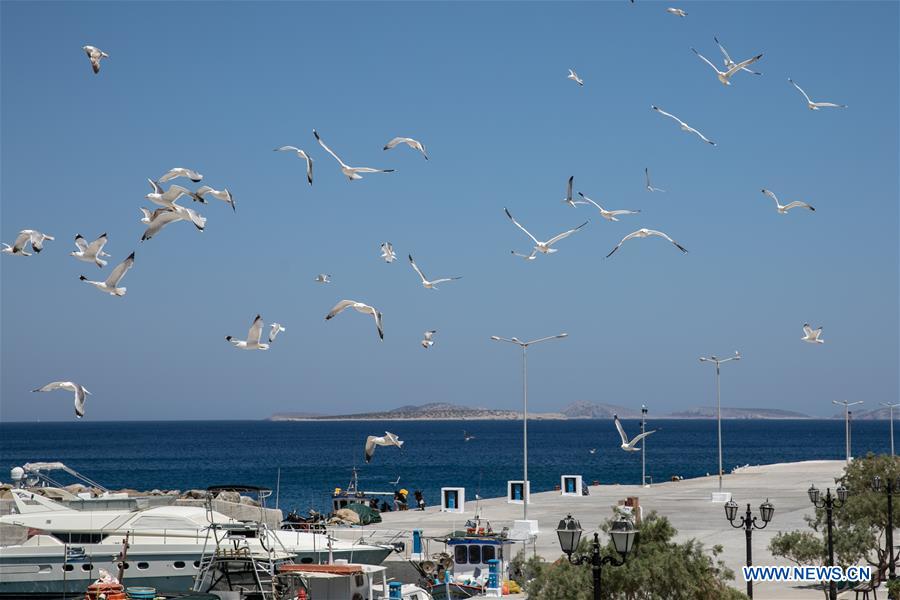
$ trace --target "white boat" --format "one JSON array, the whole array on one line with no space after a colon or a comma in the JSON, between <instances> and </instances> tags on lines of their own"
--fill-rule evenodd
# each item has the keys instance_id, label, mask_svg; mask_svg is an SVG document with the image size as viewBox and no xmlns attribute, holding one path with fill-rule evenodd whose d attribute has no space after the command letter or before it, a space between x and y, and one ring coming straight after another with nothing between
<instances>
[{"instance_id":1,"label":"white boat","mask_svg":"<svg viewBox=\"0 0 900 600\"><path fill-rule=\"evenodd\" d=\"M278 581L288 598L301 597L350 600L386 600L391 596L385 566L357 564L350 564L338 560L336 564L322 565L283 565L278 570ZM398 587L402 600L433 600L431 594L418 585L413 584L391 583ZM302 591L306 592L305 596L300 595Z\"/></svg>"},{"instance_id":2,"label":"white boat","mask_svg":"<svg viewBox=\"0 0 900 600\"><path fill-rule=\"evenodd\" d=\"M23 489L12 489L16 513L0 517L0 524L27 528L27 540L20 544L0 547L0 598L51 597L83 591L96 577L100 568L115 574L126 540L128 545L123 574L128 585L155 587L162 592L189 591L198 572L211 524L240 524L237 520L205 507L172 505L130 510L76 510ZM269 530L268 535L276 536L281 546L300 564L316 564L341 559L357 563L380 564L392 550L388 547L362 544L335 539L323 533ZM248 540L252 547L263 547L258 540Z\"/></svg>"}]
</instances>

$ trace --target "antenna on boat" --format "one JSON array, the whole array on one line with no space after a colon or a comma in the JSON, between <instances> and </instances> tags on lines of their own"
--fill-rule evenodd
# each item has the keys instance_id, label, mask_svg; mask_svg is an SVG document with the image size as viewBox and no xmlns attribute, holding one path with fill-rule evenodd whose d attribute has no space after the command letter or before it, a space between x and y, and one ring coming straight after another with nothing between
<instances>
[{"instance_id":1,"label":"antenna on boat","mask_svg":"<svg viewBox=\"0 0 900 600\"><path fill-rule=\"evenodd\" d=\"M280 476L281 470L278 466L277 473L275 499L275 509L277 510L279 509L280 487Z\"/></svg>"}]
</instances>

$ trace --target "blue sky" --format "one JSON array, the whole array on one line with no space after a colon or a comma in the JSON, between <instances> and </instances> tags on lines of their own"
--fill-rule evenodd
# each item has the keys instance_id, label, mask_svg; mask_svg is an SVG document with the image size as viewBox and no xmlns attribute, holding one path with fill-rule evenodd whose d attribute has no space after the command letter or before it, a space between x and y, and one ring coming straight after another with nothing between
<instances>
[{"instance_id":1,"label":"blue sky","mask_svg":"<svg viewBox=\"0 0 900 600\"><path fill-rule=\"evenodd\" d=\"M263 418L277 411L348 412L435 401L514 409L520 407L520 353L489 340L491 335L531 338L567 331L570 338L536 347L529 355L530 409L549 411L580 400L649 407L657 414L714 402L713 370L696 357L740 349L746 359L723 368L723 404L834 414L831 400L898 401L898 3L680 3L688 18L669 16L663 3L594 3L2 3L0 239L10 243L20 229L34 228L56 236L41 255L25 259L1 256L2 420L73 420L70 395L29 393L49 380L72 379L91 389L86 419ZM181 222L140 244L147 180L177 166L196 168L210 185L232 189L238 212L217 201L197 208L209 219L203 234ZM92 239L106 230L112 264L137 251L124 298L108 297L77 281L101 272L68 256L76 232ZM548 237L590 218L588 227L559 245L559 253L527 263L509 255L531 247L502 213L505 206L538 237ZM726 89L689 47L720 63L715 34L738 60L763 51L759 78L742 72ZM288 327L269 352L240 352L227 345L224 335L243 336L255 314ZM571 209L560 203L569 174L579 189L608 208L639 208L643 213L609 224L588 208ZM384 312L385 340L379 343L370 319L352 312L325 323L328 308L343 297L369 302ZM313 128L350 164L397 169L350 183L314 141ZM690 251L686 256L659 239L629 242L609 260L603 258L622 236L642 226L666 231ZM438 291L424 291L405 259L410 251L429 276L463 275ZM305 183L302 160L271 150L286 143L306 148L316 158L314 186ZM651 103L677 115L719 143L711 148L650 110ZM793 77L815 99L847 103L850 109L812 112L786 78ZM778 215L761 187L817 208ZM385 153L382 145L398 134L423 140L430 162L405 146ZM80 46L96 45L111 54L95 77ZM805 321L825 327L822 347L799 342ZM401 259L389 265L379 260L379 243L390 239ZM643 190L644 166L667 194ZM433 349L418 346L425 329L438 330ZM581 89L565 77L570 66L585 79ZM334 276L331 286L312 282L320 271Z\"/></svg>"}]
</instances>

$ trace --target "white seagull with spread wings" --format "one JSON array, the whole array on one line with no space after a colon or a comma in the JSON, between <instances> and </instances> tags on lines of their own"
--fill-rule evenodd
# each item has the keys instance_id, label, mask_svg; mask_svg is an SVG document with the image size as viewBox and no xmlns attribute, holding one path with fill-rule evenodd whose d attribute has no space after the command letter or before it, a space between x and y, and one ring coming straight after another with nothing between
<instances>
[{"instance_id":1,"label":"white seagull with spread wings","mask_svg":"<svg viewBox=\"0 0 900 600\"><path fill-rule=\"evenodd\" d=\"M402 143L408 145L409 147L419 151L427 161L428 157L425 148L421 142L412 138L406 137L395 137L384 146L383 150L389 150Z\"/></svg>"},{"instance_id":2,"label":"white seagull with spread wings","mask_svg":"<svg viewBox=\"0 0 900 600\"><path fill-rule=\"evenodd\" d=\"M45 234L37 230L30 230L26 229L20 231L12 246L3 242L2 253L21 256L31 256L31 253L25 251L25 245L30 244L34 253L40 253L43 248L43 242L46 240L52 241L56 238Z\"/></svg>"},{"instance_id":3,"label":"white seagull with spread wings","mask_svg":"<svg viewBox=\"0 0 900 600\"><path fill-rule=\"evenodd\" d=\"M828 102L813 102L803 89L790 78L787 80L803 94L807 102L808 108L811 110L818 110L821 108L847 108L847 105Z\"/></svg>"},{"instance_id":4,"label":"white seagull with spread wings","mask_svg":"<svg viewBox=\"0 0 900 600\"><path fill-rule=\"evenodd\" d=\"M270 323L270 331L268 335L268 339L269 343L274 342L277 336L280 332L284 332L286 329L284 326L276 322Z\"/></svg>"},{"instance_id":5,"label":"white seagull with spread wings","mask_svg":"<svg viewBox=\"0 0 900 600\"><path fill-rule=\"evenodd\" d=\"M373 307L363 303L352 300L342 300L333 307L326 316L324 320L329 320L342 312L348 308L352 308L358 312L365 314L371 314L374 319L380 340L383 339L382 313Z\"/></svg>"},{"instance_id":6,"label":"white seagull with spread wings","mask_svg":"<svg viewBox=\"0 0 900 600\"><path fill-rule=\"evenodd\" d=\"M657 188L652 186L649 174L649 169L645 167L645 186L648 192L665 192L665 189Z\"/></svg>"},{"instance_id":7,"label":"white seagull with spread wings","mask_svg":"<svg viewBox=\"0 0 900 600\"><path fill-rule=\"evenodd\" d=\"M800 339L803 341L809 343L818 344L822 344L825 342L821 338L822 333L823 329L821 326L814 330L808 323L805 323L803 327L804 336Z\"/></svg>"},{"instance_id":8,"label":"white seagull with spread wings","mask_svg":"<svg viewBox=\"0 0 900 600\"><path fill-rule=\"evenodd\" d=\"M777 212L780 214L787 214L787 211L794 208L805 208L811 211L815 211L814 207L804 202L796 201L791 202L786 205L782 205L775 194L771 191L766 189L762 189L761 192L770 198L775 201Z\"/></svg>"},{"instance_id":9,"label":"white seagull with spread wings","mask_svg":"<svg viewBox=\"0 0 900 600\"><path fill-rule=\"evenodd\" d=\"M100 268L106 266L107 262L100 257L110 256L102 251L107 241L107 234L103 233L94 241L88 244L81 234L76 235L74 242L78 250L70 253L70 255L84 262L93 262Z\"/></svg>"},{"instance_id":10,"label":"white seagull with spread wings","mask_svg":"<svg viewBox=\"0 0 900 600\"><path fill-rule=\"evenodd\" d=\"M579 86L583 86L584 85L583 81L577 74L574 70L570 68L569 71L567 78L568 79L575 81Z\"/></svg>"},{"instance_id":11,"label":"white seagull with spread wings","mask_svg":"<svg viewBox=\"0 0 900 600\"><path fill-rule=\"evenodd\" d=\"M546 241L541 241L536 238L526 229L522 225L516 221L507 208L504 208L507 217L535 243L532 253L526 256L513 252L513 254L530 260L534 258L537 252L544 254L552 254L559 250L551 247L555 243L570 236L588 224L588 220L579 226L561 233Z\"/></svg>"},{"instance_id":12,"label":"white seagull with spread wings","mask_svg":"<svg viewBox=\"0 0 900 600\"><path fill-rule=\"evenodd\" d=\"M61 389L72 392L74 392L74 407L76 417L81 419L84 415L85 396L91 394L88 390L81 385L70 381L55 381L38 388L31 391L36 392L49 392Z\"/></svg>"},{"instance_id":13,"label":"white seagull with spread wings","mask_svg":"<svg viewBox=\"0 0 900 600\"><path fill-rule=\"evenodd\" d=\"M108 54L100 49L90 45L85 45L82 49L84 50L90 61L94 73L98 74L100 70L100 62L102 58L109 58Z\"/></svg>"},{"instance_id":14,"label":"white seagull with spread wings","mask_svg":"<svg viewBox=\"0 0 900 600\"><path fill-rule=\"evenodd\" d=\"M660 231L642 228L625 236L606 257L609 258L625 242L631 239L640 238L645 238L653 236L662 238L672 243L685 254L687 250L666 234Z\"/></svg>"},{"instance_id":15,"label":"white seagull with spread wings","mask_svg":"<svg viewBox=\"0 0 900 600\"><path fill-rule=\"evenodd\" d=\"M641 212L640 210L627 210L623 209L615 210L607 210L581 192L577 194L582 197L586 202L592 204L599 210L601 217L609 221L616 222L620 219L616 217L622 215L637 214Z\"/></svg>"},{"instance_id":16,"label":"white seagull with spread wings","mask_svg":"<svg viewBox=\"0 0 900 600\"><path fill-rule=\"evenodd\" d=\"M764 54L759 54L751 58L735 64L729 67L724 72L719 70L714 64L692 47L691 50L701 59L705 62L716 72L718 80L724 85L731 85L730 79L734 74L761 59Z\"/></svg>"},{"instance_id":17,"label":"white seagull with spread wings","mask_svg":"<svg viewBox=\"0 0 900 600\"><path fill-rule=\"evenodd\" d=\"M431 330L429 331L425 331L423 335L424 336L421 342L422 347L426 349L430 348L433 344L433 337L437 330Z\"/></svg>"},{"instance_id":18,"label":"white seagull with spread wings","mask_svg":"<svg viewBox=\"0 0 900 600\"><path fill-rule=\"evenodd\" d=\"M368 463L371 461L376 446L395 446L401 449L404 442L399 439L398 436L390 432L386 431L384 436L368 436L366 441L365 450L365 462Z\"/></svg>"},{"instance_id":19,"label":"white seagull with spread wings","mask_svg":"<svg viewBox=\"0 0 900 600\"><path fill-rule=\"evenodd\" d=\"M730 69L736 65L729 55L727 51L714 35L714 39L718 46L724 57L724 63L726 68ZM750 69L745 66L740 69L755 75L762 75L762 73L754 71Z\"/></svg>"},{"instance_id":20,"label":"white seagull with spread wings","mask_svg":"<svg viewBox=\"0 0 900 600\"><path fill-rule=\"evenodd\" d=\"M171 185L168 190L163 190L159 183L148 178L148 181L153 189L153 192L147 194L145 198L158 205L171 208L181 196L193 196L191 191L179 185L175 184Z\"/></svg>"},{"instance_id":21,"label":"white seagull with spread wings","mask_svg":"<svg viewBox=\"0 0 900 600\"><path fill-rule=\"evenodd\" d=\"M260 343L260 339L264 322L259 313L255 318L250 327L246 340L238 340L229 335L225 337L226 341L230 342L235 348L247 350L269 350L269 344L265 343Z\"/></svg>"},{"instance_id":22,"label":"white seagull with spread wings","mask_svg":"<svg viewBox=\"0 0 900 600\"><path fill-rule=\"evenodd\" d=\"M651 108L661 114L674 120L678 123L683 131L696 134L699 137L705 142L715 147L716 143L707 138L699 131L693 128L675 116L662 110L653 104Z\"/></svg>"},{"instance_id":23,"label":"white seagull with spread wings","mask_svg":"<svg viewBox=\"0 0 900 600\"><path fill-rule=\"evenodd\" d=\"M312 186L313 178L313 159L303 150L294 146L284 146L274 149L274 151L288 151L295 152L299 158L306 160L306 172L308 183Z\"/></svg>"},{"instance_id":24,"label":"white seagull with spread wings","mask_svg":"<svg viewBox=\"0 0 900 600\"><path fill-rule=\"evenodd\" d=\"M391 242L385 242L381 244L381 257L385 262L390 263L396 259L396 255L393 249L393 246Z\"/></svg>"},{"instance_id":25,"label":"white seagull with spread wings","mask_svg":"<svg viewBox=\"0 0 900 600\"><path fill-rule=\"evenodd\" d=\"M163 183L181 177L187 178L196 183L203 179L203 175L198 172L188 168L176 167L163 174L158 180L159 183Z\"/></svg>"},{"instance_id":26,"label":"white seagull with spread wings","mask_svg":"<svg viewBox=\"0 0 900 600\"><path fill-rule=\"evenodd\" d=\"M208 194L217 199L223 201L232 207L233 211L236 211L235 202L231 193L227 188L221 190L217 190L207 185L203 185L194 192L191 193L193 200L207 205L207 200L203 197Z\"/></svg>"},{"instance_id":27,"label":"white seagull with spread wings","mask_svg":"<svg viewBox=\"0 0 900 600\"><path fill-rule=\"evenodd\" d=\"M195 225L196 228L202 232L205 227L206 219L191 209L173 203L170 207L160 207L150 214L148 226L141 237L141 242L151 239L165 227L170 224L179 221L188 221Z\"/></svg>"},{"instance_id":28,"label":"white seagull with spread wings","mask_svg":"<svg viewBox=\"0 0 900 600\"><path fill-rule=\"evenodd\" d=\"M89 280L82 274L79 279L93 286L100 291L111 295L120 297L125 295L127 288L123 287L117 287L122 278L124 277L128 270L133 267L135 254L133 251L128 257L113 269L108 278L104 281L95 281Z\"/></svg>"},{"instance_id":29,"label":"white seagull with spread wings","mask_svg":"<svg viewBox=\"0 0 900 600\"><path fill-rule=\"evenodd\" d=\"M627 437L617 415L614 415L614 423L622 441L620 448L628 452L636 452L642 449L635 446L637 445L640 441L656 431L656 430L647 431L636 436L630 440Z\"/></svg>"},{"instance_id":30,"label":"white seagull with spread wings","mask_svg":"<svg viewBox=\"0 0 900 600\"><path fill-rule=\"evenodd\" d=\"M679 17L685 17L688 15L687 14L683 9L670 7L671 8L666 8L666 12Z\"/></svg>"},{"instance_id":31,"label":"white seagull with spread wings","mask_svg":"<svg viewBox=\"0 0 900 600\"><path fill-rule=\"evenodd\" d=\"M428 280L421 270L416 264L411 254L407 256L412 267L421 279L422 286L427 289L437 289L437 284L461 279L461 276L442 278L434 280Z\"/></svg>"},{"instance_id":32,"label":"white seagull with spread wings","mask_svg":"<svg viewBox=\"0 0 900 600\"><path fill-rule=\"evenodd\" d=\"M366 167L351 167L342 161L323 141L314 128L313 132L316 139L323 149L339 162L342 173L350 180L355 180L362 179L361 173L385 173L394 172L394 169L378 169Z\"/></svg>"}]
</instances>

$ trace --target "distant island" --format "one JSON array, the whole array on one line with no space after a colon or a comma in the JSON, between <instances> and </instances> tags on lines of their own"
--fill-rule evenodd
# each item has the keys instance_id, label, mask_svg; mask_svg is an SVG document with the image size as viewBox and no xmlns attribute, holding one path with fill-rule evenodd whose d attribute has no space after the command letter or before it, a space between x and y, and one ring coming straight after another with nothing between
<instances>
[{"instance_id":1,"label":"distant island","mask_svg":"<svg viewBox=\"0 0 900 600\"><path fill-rule=\"evenodd\" d=\"M311 413L277 413L269 417L270 421L340 421L357 420L361 421L382 420L519 420L523 417L520 411L461 406L449 403L429 403L422 405L408 405L385 411L326 415ZM611 419L615 414L624 419L640 418L640 411L620 406L600 403L575 402L556 412L549 413L529 412L529 420ZM728 419L808 419L814 418L802 413L779 409L722 407L722 417ZM701 419L717 417L715 407L698 407L665 415L651 415L652 419Z\"/></svg>"}]
</instances>

